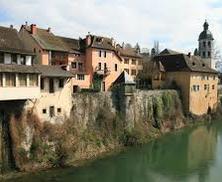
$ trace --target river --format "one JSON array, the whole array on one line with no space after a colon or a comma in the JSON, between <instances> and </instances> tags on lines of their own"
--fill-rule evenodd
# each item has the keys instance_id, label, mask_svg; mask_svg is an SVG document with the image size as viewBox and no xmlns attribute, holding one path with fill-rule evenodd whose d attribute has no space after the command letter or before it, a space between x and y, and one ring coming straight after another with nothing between
<instances>
[{"instance_id":1,"label":"river","mask_svg":"<svg viewBox=\"0 0 222 182\"><path fill-rule=\"evenodd\" d=\"M169 134L168 134L141 147L133 147L116 155L97 160L85 166L76 168L58 169L42 172L28 174L6 181L27 182L105 182L181 182L218 182L222 181L222 122L215 122L214 124L207 126L200 126L193 128L188 128Z\"/></svg>"}]
</instances>

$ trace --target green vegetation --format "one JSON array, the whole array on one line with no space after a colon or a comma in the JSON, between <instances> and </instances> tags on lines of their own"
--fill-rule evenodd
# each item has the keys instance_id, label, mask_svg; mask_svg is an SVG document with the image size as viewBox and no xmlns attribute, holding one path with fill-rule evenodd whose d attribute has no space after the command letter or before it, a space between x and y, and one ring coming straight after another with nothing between
<instances>
[{"instance_id":1,"label":"green vegetation","mask_svg":"<svg viewBox=\"0 0 222 182\"><path fill-rule=\"evenodd\" d=\"M126 115L125 111L131 112L132 116L135 117L135 113L129 108L134 106L136 99L132 98L129 105L120 104L122 110L117 110L111 111L112 104L108 98L100 99L101 94L85 94L76 96L84 109L88 109L86 114L88 119L84 126L76 120L75 113L78 108L75 105L72 112L72 117L61 124L51 124L48 122L41 123L37 116L32 113L25 113L18 117L12 116L10 123L10 128L13 145L13 152L17 167L21 170L33 170L37 168L41 168L63 166L70 164L74 164L80 160L93 158L98 155L105 152L111 151L118 147L125 146L141 145L160 135L164 128L168 128L173 129L177 123L176 120L182 118L180 107L179 108L180 102L177 95L171 92L163 92L159 94L144 97L142 103L138 103L144 108L138 116L129 123L126 119ZM92 108L96 101L97 104L96 108ZM154 127L155 121L158 126L159 127ZM122 99L117 102L126 102Z\"/></svg>"}]
</instances>

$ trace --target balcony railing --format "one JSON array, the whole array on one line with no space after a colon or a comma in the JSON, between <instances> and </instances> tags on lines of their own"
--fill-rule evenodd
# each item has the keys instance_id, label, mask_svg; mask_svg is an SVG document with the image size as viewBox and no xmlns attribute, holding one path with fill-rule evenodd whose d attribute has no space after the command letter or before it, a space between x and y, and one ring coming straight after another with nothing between
<instances>
[{"instance_id":1,"label":"balcony railing","mask_svg":"<svg viewBox=\"0 0 222 182\"><path fill-rule=\"evenodd\" d=\"M99 75L104 76L108 76L109 75L111 71L106 67L105 69L101 69L100 67L96 67L96 71L95 72Z\"/></svg>"}]
</instances>

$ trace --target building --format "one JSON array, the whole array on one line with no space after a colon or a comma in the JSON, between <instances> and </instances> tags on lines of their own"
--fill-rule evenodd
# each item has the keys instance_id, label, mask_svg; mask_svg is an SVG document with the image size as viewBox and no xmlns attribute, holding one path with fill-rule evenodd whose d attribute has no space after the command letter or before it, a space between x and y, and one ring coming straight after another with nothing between
<instances>
[{"instance_id":1,"label":"building","mask_svg":"<svg viewBox=\"0 0 222 182\"><path fill-rule=\"evenodd\" d=\"M51 30L51 28L45 29L39 28L34 24L29 26L27 25L22 25L20 30L20 34L27 46L31 48L36 55L35 63L42 65L60 65L67 68L66 69L74 74L74 76L72 79L73 90L75 91L76 87L85 88L89 88L89 75L86 75L85 67L85 63L86 59L85 58L84 45L83 41L64 37L54 35Z\"/></svg>"},{"instance_id":2,"label":"building","mask_svg":"<svg viewBox=\"0 0 222 182\"><path fill-rule=\"evenodd\" d=\"M39 98L33 101L28 103L27 106L29 108L34 108L36 112L42 121L59 122L65 121L63 120L71 115L70 114L72 106L72 80L73 74L67 71L63 70L60 66L44 65L36 65L34 66L40 73L41 71L41 78L40 85L41 93Z\"/></svg>"},{"instance_id":3,"label":"building","mask_svg":"<svg viewBox=\"0 0 222 182\"><path fill-rule=\"evenodd\" d=\"M203 31L200 33L198 41L199 42L199 46L198 50L195 51L195 55L199 55L203 60L210 68L215 69L214 51L214 40L213 35L209 30L209 25L207 21L206 20L203 26Z\"/></svg>"},{"instance_id":4,"label":"building","mask_svg":"<svg viewBox=\"0 0 222 182\"><path fill-rule=\"evenodd\" d=\"M212 111L216 109L217 105L217 95L218 73L213 69L208 66L199 56L195 56L180 54L160 54L159 56L155 56L153 60L152 75L152 85L153 89L170 88L176 88L181 90L184 108L186 113L191 113L195 115L202 115Z\"/></svg>"},{"instance_id":5,"label":"building","mask_svg":"<svg viewBox=\"0 0 222 182\"><path fill-rule=\"evenodd\" d=\"M32 66L34 55L30 50L26 49L16 29L11 26L10 28L0 27L0 94L0 101L12 101L34 99L39 98L40 94L39 84L40 82L40 73L37 69Z\"/></svg>"}]
</instances>

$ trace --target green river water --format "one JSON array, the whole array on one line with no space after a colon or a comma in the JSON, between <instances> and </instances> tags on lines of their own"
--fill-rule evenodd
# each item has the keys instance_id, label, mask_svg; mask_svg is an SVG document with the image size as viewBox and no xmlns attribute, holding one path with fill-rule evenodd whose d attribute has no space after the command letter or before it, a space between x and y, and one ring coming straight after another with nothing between
<instances>
[{"instance_id":1,"label":"green river water","mask_svg":"<svg viewBox=\"0 0 222 182\"><path fill-rule=\"evenodd\" d=\"M218 122L207 126L200 126L193 128L189 128L178 131L172 134L168 134L159 139L155 140L144 146L131 148L116 155L97 160L85 166L77 168L58 169L45 172L40 172L23 175L14 179L9 180L7 181L24 182L102 182L175 182L179 181L192 182L222 182L222 122Z\"/></svg>"}]
</instances>

